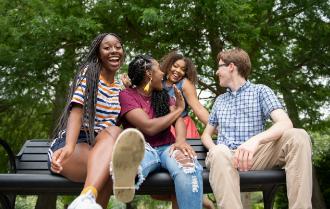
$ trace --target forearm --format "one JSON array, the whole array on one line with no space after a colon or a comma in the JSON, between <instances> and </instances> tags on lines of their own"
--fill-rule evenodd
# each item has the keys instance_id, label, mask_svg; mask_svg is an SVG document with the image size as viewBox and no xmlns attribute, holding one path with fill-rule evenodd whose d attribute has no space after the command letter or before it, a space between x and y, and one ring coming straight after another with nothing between
<instances>
[{"instance_id":1,"label":"forearm","mask_svg":"<svg viewBox=\"0 0 330 209\"><path fill-rule=\"evenodd\" d=\"M72 148L74 148L76 144L78 138L82 123L82 118L83 112L82 108L78 107L73 107L70 113L68 120L66 131L66 146L68 146Z\"/></svg>"},{"instance_id":2,"label":"forearm","mask_svg":"<svg viewBox=\"0 0 330 209\"><path fill-rule=\"evenodd\" d=\"M194 112L199 120L206 126L208 122L209 113L208 112L201 104L200 107L198 110L194 111Z\"/></svg>"},{"instance_id":3,"label":"forearm","mask_svg":"<svg viewBox=\"0 0 330 209\"><path fill-rule=\"evenodd\" d=\"M293 127L291 121L283 121L275 123L270 127L270 128L256 135L251 138L252 140L256 140L259 144L264 144L269 142L274 141L278 139L283 135L284 131Z\"/></svg>"},{"instance_id":4,"label":"forearm","mask_svg":"<svg viewBox=\"0 0 330 209\"><path fill-rule=\"evenodd\" d=\"M215 146L216 146L213 141L212 136L213 132L214 134L215 128L208 124L207 124L201 137L202 142L205 147L209 150Z\"/></svg>"},{"instance_id":5,"label":"forearm","mask_svg":"<svg viewBox=\"0 0 330 209\"><path fill-rule=\"evenodd\" d=\"M182 118L180 117L176 120L175 125L176 137L176 141L177 143L181 143L185 141L186 141L186 127L184 122Z\"/></svg>"},{"instance_id":6,"label":"forearm","mask_svg":"<svg viewBox=\"0 0 330 209\"><path fill-rule=\"evenodd\" d=\"M146 124L141 124L141 127L139 127L143 132L150 136L152 136L159 133L159 132L164 130L171 126L180 116L182 112L182 109L176 108L168 114L164 116L156 118L151 119L147 121L146 120Z\"/></svg>"}]
</instances>

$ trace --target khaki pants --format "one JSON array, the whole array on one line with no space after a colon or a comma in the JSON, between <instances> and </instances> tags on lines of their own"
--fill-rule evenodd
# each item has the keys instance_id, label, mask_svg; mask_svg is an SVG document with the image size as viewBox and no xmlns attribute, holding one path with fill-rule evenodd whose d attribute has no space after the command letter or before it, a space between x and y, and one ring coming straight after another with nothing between
<instances>
[{"instance_id":1,"label":"khaki pants","mask_svg":"<svg viewBox=\"0 0 330 209\"><path fill-rule=\"evenodd\" d=\"M305 130L292 128L284 132L283 136L279 139L275 141L260 145L255 154L253 160L252 170L258 170L269 169L277 167L281 167L285 169L286 173L287 191L290 209L311 209L312 185L312 173L311 150L311 145L309 136ZM243 209L240 197L240 184L238 171L232 165L232 159L235 152L224 145L216 145L208 154L206 160L206 165L210 170L209 180L217 202L218 206L224 209Z\"/></svg>"}]
</instances>

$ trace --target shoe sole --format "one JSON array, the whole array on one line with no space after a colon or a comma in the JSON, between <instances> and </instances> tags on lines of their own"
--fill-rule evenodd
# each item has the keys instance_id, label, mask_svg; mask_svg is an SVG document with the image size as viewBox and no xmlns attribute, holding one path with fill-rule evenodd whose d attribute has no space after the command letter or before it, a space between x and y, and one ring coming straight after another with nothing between
<instances>
[{"instance_id":1,"label":"shoe sole","mask_svg":"<svg viewBox=\"0 0 330 209\"><path fill-rule=\"evenodd\" d=\"M120 201L126 203L132 201L134 197L135 193L135 178L138 173L138 168L144 156L145 146L144 137L142 133L136 129L130 128L124 130L118 137L114 146L112 157L112 170L114 177L114 184L113 188L115 197Z\"/></svg>"}]
</instances>

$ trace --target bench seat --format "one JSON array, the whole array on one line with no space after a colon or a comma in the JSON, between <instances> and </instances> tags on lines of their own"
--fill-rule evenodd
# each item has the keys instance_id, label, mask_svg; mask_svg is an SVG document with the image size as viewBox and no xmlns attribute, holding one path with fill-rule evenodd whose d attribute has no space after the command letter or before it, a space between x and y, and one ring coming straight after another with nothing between
<instances>
[{"instance_id":1,"label":"bench seat","mask_svg":"<svg viewBox=\"0 0 330 209\"><path fill-rule=\"evenodd\" d=\"M14 173L0 174L0 200L4 209L12 209L16 195L40 195L40 197L51 197L56 200L56 195L78 195L82 189L84 183L76 183L58 175L51 175L47 167L47 153L49 146L49 142L42 140L27 140L15 158L15 169ZM275 193L278 186L285 184L285 171L279 170L250 171L246 172L239 172L240 178L241 191L247 192L254 191L262 191L265 207L268 209L272 208ZM174 194L174 185L169 174L165 171L159 171L148 176L136 194L144 195L147 194ZM197 153L197 157L199 161L204 168L203 175L203 184L204 193L212 193L208 178L209 172L205 167L206 150L199 139L189 139L188 141ZM44 201L49 208L50 201ZM39 208L44 208L39 204Z\"/></svg>"}]
</instances>

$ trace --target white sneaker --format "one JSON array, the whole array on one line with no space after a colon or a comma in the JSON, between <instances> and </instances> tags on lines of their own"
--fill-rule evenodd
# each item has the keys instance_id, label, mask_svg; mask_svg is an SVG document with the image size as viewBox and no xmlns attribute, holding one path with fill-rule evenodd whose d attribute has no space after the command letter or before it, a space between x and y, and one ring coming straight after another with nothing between
<instances>
[{"instance_id":1,"label":"white sneaker","mask_svg":"<svg viewBox=\"0 0 330 209\"><path fill-rule=\"evenodd\" d=\"M88 191L86 194L82 194L77 197L69 206L68 209L102 209L102 207L98 204L97 204L93 195L91 191Z\"/></svg>"}]
</instances>

